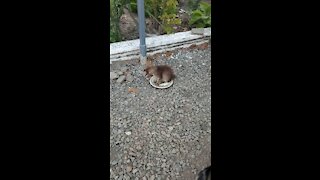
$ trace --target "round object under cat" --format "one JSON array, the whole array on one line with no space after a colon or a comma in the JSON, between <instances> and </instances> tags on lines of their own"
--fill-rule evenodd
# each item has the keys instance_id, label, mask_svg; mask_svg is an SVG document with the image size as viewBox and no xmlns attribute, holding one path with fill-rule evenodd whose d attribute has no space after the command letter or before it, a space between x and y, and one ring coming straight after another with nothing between
<instances>
[{"instance_id":1,"label":"round object under cat","mask_svg":"<svg viewBox=\"0 0 320 180\"><path fill-rule=\"evenodd\" d=\"M155 76L152 76L150 79L150 84L154 87L160 89L164 89L168 88L173 85L173 80L169 81L171 82L162 83L158 86L157 84L156 86L155 80L156 82Z\"/></svg>"}]
</instances>

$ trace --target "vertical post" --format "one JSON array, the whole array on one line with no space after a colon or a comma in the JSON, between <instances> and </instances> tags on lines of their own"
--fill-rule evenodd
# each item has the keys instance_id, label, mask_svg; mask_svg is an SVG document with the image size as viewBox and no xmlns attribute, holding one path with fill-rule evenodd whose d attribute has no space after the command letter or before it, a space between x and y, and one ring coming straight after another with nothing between
<instances>
[{"instance_id":1,"label":"vertical post","mask_svg":"<svg viewBox=\"0 0 320 180\"><path fill-rule=\"evenodd\" d=\"M139 25L139 29L140 47L140 63L143 65L145 65L146 61L146 51L145 34L145 17L144 4L144 0L139 0L137 1L138 11Z\"/></svg>"}]
</instances>

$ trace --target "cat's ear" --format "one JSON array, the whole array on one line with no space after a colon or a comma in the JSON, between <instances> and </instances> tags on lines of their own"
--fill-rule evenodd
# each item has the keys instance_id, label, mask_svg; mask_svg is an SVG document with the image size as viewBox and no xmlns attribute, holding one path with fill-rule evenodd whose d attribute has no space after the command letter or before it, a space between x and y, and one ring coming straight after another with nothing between
<instances>
[{"instance_id":1,"label":"cat's ear","mask_svg":"<svg viewBox=\"0 0 320 180\"><path fill-rule=\"evenodd\" d=\"M150 55L148 58L147 56L146 67L147 68L154 66L153 65L153 59Z\"/></svg>"}]
</instances>

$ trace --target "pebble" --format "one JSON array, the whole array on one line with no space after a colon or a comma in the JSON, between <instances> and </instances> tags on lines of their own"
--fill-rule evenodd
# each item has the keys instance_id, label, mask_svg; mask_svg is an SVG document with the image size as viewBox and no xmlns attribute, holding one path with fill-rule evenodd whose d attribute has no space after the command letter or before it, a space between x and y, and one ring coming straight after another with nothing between
<instances>
[{"instance_id":1,"label":"pebble","mask_svg":"<svg viewBox=\"0 0 320 180\"><path fill-rule=\"evenodd\" d=\"M153 166L153 164L151 163L147 163L147 166Z\"/></svg>"},{"instance_id":2,"label":"pebble","mask_svg":"<svg viewBox=\"0 0 320 180\"><path fill-rule=\"evenodd\" d=\"M112 79L113 80L118 78L120 76L118 74L114 72L110 72L110 79Z\"/></svg>"},{"instance_id":3,"label":"pebble","mask_svg":"<svg viewBox=\"0 0 320 180\"><path fill-rule=\"evenodd\" d=\"M127 172L131 172L133 168L130 164L128 167L127 165Z\"/></svg>"},{"instance_id":4,"label":"pebble","mask_svg":"<svg viewBox=\"0 0 320 180\"><path fill-rule=\"evenodd\" d=\"M125 175L124 178L126 180L130 180L130 177L127 175Z\"/></svg>"},{"instance_id":5,"label":"pebble","mask_svg":"<svg viewBox=\"0 0 320 180\"><path fill-rule=\"evenodd\" d=\"M127 67L121 67L120 71L121 69L121 72L125 73L123 72L125 72L130 68Z\"/></svg>"},{"instance_id":6,"label":"pebble","mask_svg":"<svg viewBox=\"0 0 320 180\"><path fill-rule=\"evenodd\" d=\"M123 75L121 75L117 80L116 82L119 83L125 82L124 81L126 77Z\"/></svg>"},{"instance_id":7,"label":"pebble","mask_svg":"<svg viewBox=\"0 0 320 180\"><path fill-rule=\"evenodd\" d=\"M163 163L161 166L163 169L166 165L166 163Z\"/></svg>"},{"instance_id":8,"label":"pebble","mask_svg":"<svg viewBox=\"0 0 320 180\"><path fill-rule=\"evenodd\" d=\"M124 133L127 135L131 135L131 132L129 131Z\"/></svg>"},{"instance_id":9,"label":"pebble","mask_svg":"<svg viewBox=\"0 0 320 180\"><path fill-rule=\"evenodd\" d=\"M123 175L120 175L118 179L119 180L123 180L124 179Z\"/></svg>"},{"instance_id":10,"label":"pebble","mask_svg":"<svg viewBox=\"0 0 320 180\"><path fill-rule=\"evenodd\" d=\"M138 145L136 148L138 150L142 150L142 147Z\"/></svg>"},{"instance_id":11,"label":"pebble","mask_svg":"<svg viewBox=\"0 0 320 180\"><path fill-rule=\"evenodd\" d=\"M155 175L152 175L150 178L150 180L155 180Z\"/></svg>"},{"instance_id":12,"label":"pebble","mask_svg":"<svg viewBox=\"0 0 320 180\"><path fill-rule=\"evenodd\" d=\"M133 82L134 78L133 76L129 74L129 75L126 76L126 81L131 82Z\"/></svg>"},{"instance_id":13,"label":"pebble","mask_svg":"<svg viewBox=\"0 0 320 180\"><path fill-rule=\"evenodd\" d=\"M121 71L117 71L118 76L119 75L123 75L124 73Z\"/></svg>"}]
</instances>

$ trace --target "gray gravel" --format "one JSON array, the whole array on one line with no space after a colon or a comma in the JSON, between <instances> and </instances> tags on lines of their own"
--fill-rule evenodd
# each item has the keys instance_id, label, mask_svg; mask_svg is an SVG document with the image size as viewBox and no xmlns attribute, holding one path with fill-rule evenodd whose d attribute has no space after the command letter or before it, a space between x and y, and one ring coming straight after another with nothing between
<instances>
[{"instance_id":1,"label":"gray gravel","mask_svg":"<svg viewBox=\"0 0 320 180\"><path fill-rule=\"evenodd\" d=\"M115 63L110 66L110 71L128 71L134 80L126 81L123 83L117 83L116 80L110 80L110 115L111 119L110 126L110 179L120 180L121 179L138 179L155 180L159 179L164 180L170 179L187 180L194 180L198 172L207 166L211 164L211 49L204 50L181 50L174 53L172 58L168 59L161 57L161 59L156 61L157 64L166 64L172 66L177 77L174 82L173 86L167 89L154 89L142 75L141 68L138 63ZM129 88L133 88L138 91L128 91Z\"/></svg>"}]
</instances>

